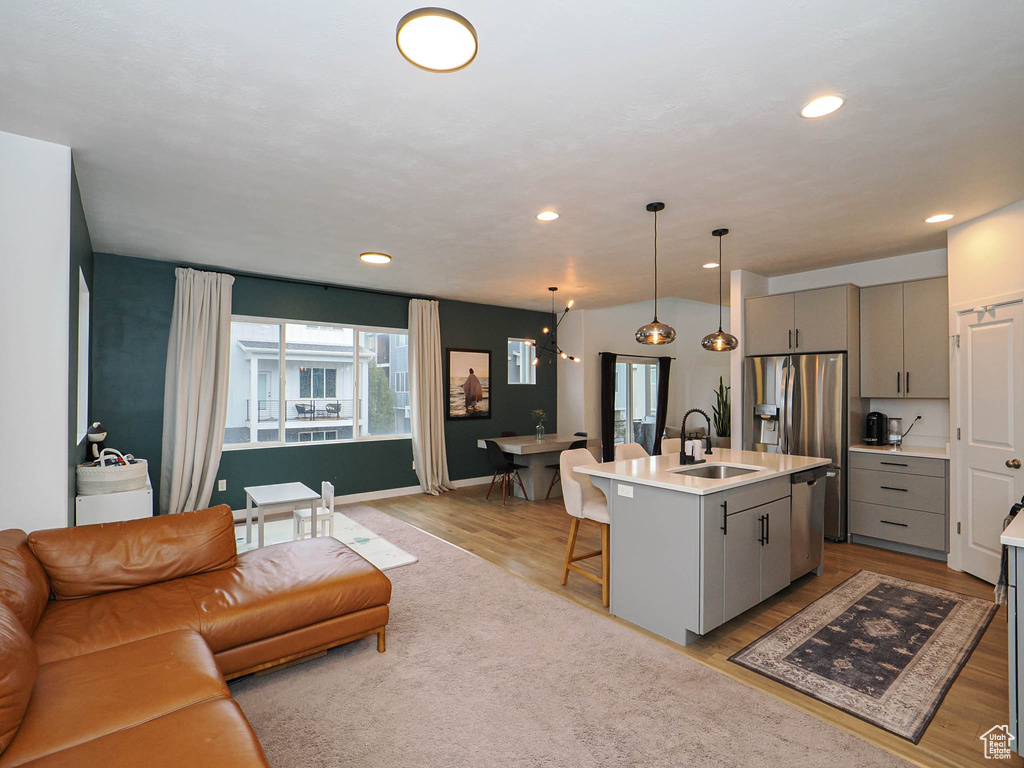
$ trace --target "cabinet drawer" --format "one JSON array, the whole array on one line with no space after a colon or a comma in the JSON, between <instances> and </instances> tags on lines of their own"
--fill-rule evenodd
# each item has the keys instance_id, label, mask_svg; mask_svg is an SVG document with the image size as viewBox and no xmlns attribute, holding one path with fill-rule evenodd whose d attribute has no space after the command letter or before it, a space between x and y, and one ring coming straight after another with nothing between
<instances>
[{"instance_id":1,"label":"cabinet drawer","mask_svg":"<svg viewBox=\"0 0 1024 768\"><path fill-rule=\"evenodd\" d=\"M904 456L897 453L867 453L856 451L850 451L849 460L851 468L903 473L939 477L945 477L947 461L941 459L936 459Z\"/></svg>"},{"instance_id":2,"label":"cabinet drawer","mask_svg":"<svg viewBox=\"0 0 1024 768\"><path fill-rule=\"evenodd\" d=\"M722 493L723 500L728 504L727 510L730 515L750 508L759 506L791 496L791 477L788 475L768 480L739 487Z\"/></svg>"},{"instance_id":3,"label":"cabinet drawer","mask_svg":"<svg viewBox=\"0 0 1024 768\"><path fill-rule=\"evenodd\" d=\"M893 541L934 550L946 551L946 517L917 510L904 509L855 501L850 503L850 530L851 534Z\"/></svg>"},{"instance_id":4,"label":"cabinet drawer","mask_svg":"<svg viewBox=\"0 0 1024 768\"><path fill-rule=\"evenodd\" d=\"M944 515L946 511L946 487L945 478L858 469L852 469L850 476L850 500L901 508L918 510Z\"/></svg>"}]
</instances>

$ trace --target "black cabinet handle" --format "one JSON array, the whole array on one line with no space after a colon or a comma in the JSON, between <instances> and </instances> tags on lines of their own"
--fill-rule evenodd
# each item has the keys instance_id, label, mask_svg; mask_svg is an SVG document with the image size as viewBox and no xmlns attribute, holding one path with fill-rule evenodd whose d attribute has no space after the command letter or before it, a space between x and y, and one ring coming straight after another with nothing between
<instances>
[{"instance_id":1,"label":"black cabinet handle","mask_svg":"<svg viewBox=\"0 0 1024 768\"><path fill-rule=\"evenodd\" d=\"M881 461L880 464L882 465L891 466L908 467L908 464L904 463L893 462Z\"/></svg>"},{"instance_id":2,"label":"black cabinet handle","mask_svg":"<svg viewBox=\"0 0 1024 768\"><path fill-rule=\"evenodd\" d=\"M880 520L880 522L886 524L905 528L909 525L902 523L894 522L886 520Z\"/></svg>"},{"instance_id":3,"label":"black cabinet handle","mask_svg":"<svg viewBox=\"0 0 1024 768\"><path fill-rule=\"evenodd\" d=\"M765 531L764 542L767 546L770 542L770 514L765 514Z\"/></svg>"},{"instance_id":4,"label":"black cabinet handle","mask_svg":"<svg viewBox=\"0 0 1024 768\"><path fill-rule=\"evenodd\" d=\"M880 488L886 490L904 492L908 492L908 489L902 488L893 487L885 486L880 486Z\"/></svg>"},{"instance_id":5,"label":"black cabinet handle","mask_svg":"<svg viewBox=\"0 0 1024 768\"><path fill-rule=\"evenodd\" d=\"M791 349L793 348L793 332L791 328L788 332L788 348Z\"/></svg>"},{"instance_id":6,"label":"black cabinet handle","mask_svg":"<svg viewBox=\"0 0 1024 768\"><path fill-rule=\"evenodd\" d=\"M796 341L796 348L799 349L799 329L796 329L795 333Z\"/></svg>"},{"instance_id":7,"label":"black cabinet handle","mask_svg":"<svg viewBox=\"0 0 1024 768\"><path fill-rule=\"evenodd\" d=\"M901 393L901 373L897 371L897 393Z\"/></svg>"},{"instance_id":8,"label":"black cabinet handle","mask_svg":"<svg viewBox=\"0 0 1024 768\"><path fill-rule=\"evenodd\" d=\"M905 374L905 386L906 394L910 394L910 373L908 370Z\"/></svg>"},{"instance_id":9,"label":"black cabinet handle","mask_svg":"<svg viewBox=\"0 0 1024 768\"><path fill-rule=\"evenodd\" d=\"M723 523L721 529L726 536L728 532L727 529L727 518L728 514L727 505L727 501L723 501L722 505L723 511Z\"/></svg>"},{"instance_id":10,"label":"black cabinet handle","mask_svg":"<svg viewBox=\"0 0 1024 768\"><path fill-rule=\"evenodd\" d=\"M764 526L765 516L762 515L758 517L759 523L759 537L758 542L763 546L765 542L764 530Z\"/></svg>"}]
</instances>

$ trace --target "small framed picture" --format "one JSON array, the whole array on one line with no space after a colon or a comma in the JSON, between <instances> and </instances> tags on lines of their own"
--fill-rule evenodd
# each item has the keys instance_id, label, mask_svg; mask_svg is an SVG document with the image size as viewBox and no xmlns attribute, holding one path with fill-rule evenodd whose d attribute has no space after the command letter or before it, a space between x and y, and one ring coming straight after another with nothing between
<instances>
[{"instance_id":1,"label":"small framed picture","mask_svg":"<svg viewBox=\"0 0 1024 768\"><path fill-rule=\"evenodd\" d=\"M490 375L491 355L489 350L449 349L447 351L447 369L446 376L448 384L446 418L450 420L479 419L489 419L491 415Z\"/></svg>"}]
</instances>

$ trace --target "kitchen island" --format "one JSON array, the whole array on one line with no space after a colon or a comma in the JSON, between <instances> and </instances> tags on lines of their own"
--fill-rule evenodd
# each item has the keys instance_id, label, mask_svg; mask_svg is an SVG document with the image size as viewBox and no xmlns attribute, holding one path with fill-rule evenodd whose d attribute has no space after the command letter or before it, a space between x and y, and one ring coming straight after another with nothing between
<instances>
[{"instance_id":1,"label":"kitchen island","mask_svg":"<svg viewBox=\"0 0 1024 768\"><path fill-rule=\"evenodd\" d=\"M607 496L611 522L610 573L610 612L684 646L787 586L795 578L820 567L823 543L821 522L823 497L818 491L816 517L809 530L793 516L793 492L793 476L820 475L830 459L716 448L703 464L680 466L679 454L577 467ZM794 532L804 544L798 548L790 547Z\"/></svg>"}]
</instances>

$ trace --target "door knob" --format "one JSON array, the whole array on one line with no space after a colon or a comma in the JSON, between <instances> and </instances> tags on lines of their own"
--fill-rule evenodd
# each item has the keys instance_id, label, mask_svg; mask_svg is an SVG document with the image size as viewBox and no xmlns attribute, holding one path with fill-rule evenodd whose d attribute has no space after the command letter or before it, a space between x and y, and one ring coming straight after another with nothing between
<instances>
[{"instance_id":1,"label":"door knob","mask_svg":"<svg viewBox=\"0 0 1024 768\"><path fill-rule=\"evenodd\" d=\"M1022 463L1020 459L1014 459L1006 460L1005 465L1009 468L1015 469L1019 469L1022 467Z\"/></svg>"}]
</instances>

